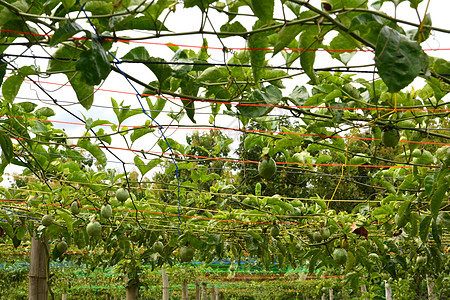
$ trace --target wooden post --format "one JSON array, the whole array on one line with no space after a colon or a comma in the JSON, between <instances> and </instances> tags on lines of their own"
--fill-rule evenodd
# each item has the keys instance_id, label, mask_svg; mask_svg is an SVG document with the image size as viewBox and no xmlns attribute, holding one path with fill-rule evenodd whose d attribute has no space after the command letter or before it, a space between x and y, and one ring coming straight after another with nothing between
<instances>
[{"instance_id":1,"label":"wooden post","mask_svg":"<svg viewBox=\"0 0 450 300\"><path fill-rule=\"evenodd\" d=\"M362 284L361 287L362 300L367 300L369 299L367 295L367 289L365 284Z\"/></svg>"},{"instance_id":2,"label":"wooden post","mask_svg":"<svg viewBox=\"0 0 450 300\"><path fill-rule=\"evenodd\" d=\"M196 279L195 284L195 296L196 294L195 299L197 300L201 300L200 295L201 295L200 290L200 284L198 279Z\"/></svg>"},{"instance_id":3,"label":"wooden post","mask_svg":"<svg viewBox=\"0 0 450 300\"><path fill-rule=\"evenodd\" d=\"M215 287L215 300L220 300L220 295L219 288L217 287Z\"/></svg>"},{"instance_id":4,"label":"wooden post","mask_svg":"<svg viewBox=\"0 0 450 300\"><path fill-rule=\"evenodd\" d=\"M322 293L321 300L326 300L327 297L325 293Z\"/></svg>"},{"instance_id":5,"label":"wooden post","mask_svg":"<svg viewBox=\"0 0 450 300\"><path fill-rule=\"evenodd\" d=\"M210 300L215 300L215 290L214 286L211 286L210 293Z\"/></svg>"},{"instance_id":6,"label":"wooden post","mask_svg":"<svg viewBox=\"0 0 450 300\"><path fill-rule=\"evenodd\" d=\"M188 285L186 280L185 279L182 283L182 300L187 300L189 299L188 294Z\"/></svg>"},{"instance_id":7,"label":"wooden post","mask_svg":"<svg viewBox=\"0 0 450 300\"><path fill-rule=\"evenodd\" d=\"M202 284L201 293L201 300L207 300L207 283L203 282Z\"/></svg>"},{"instance_id":8,"label":"wooden post","mask_svg":"<svg viewBox=\"0 0 450 300\"><path fill-rule=\"evenodd\" d=\"M164 268L162 268L162 274L163 292L163 300L169 300L169 286L168 277L166 272Z\"/></svg>"},{"instance_id":9,"label":"wooden post","mask_svg":"<svg viewBox=\"0 0 450 300\"><path fill-rule=\"evenodd\" d=\"M126 289L126 300L136 300L138 299L138 295L139 287L137 285L133 285L131 286L127 286Z\"/></svg>"},{"instance_id":10,"label":"wooden post","mask_svg":"<svg viewBox=\"0 0 450 300\"><path fill-rule=\"evenodd\" d=\"M334 292L332 287L330 290L329 288L329 300L333 300L334 298Z\"/></svg>"},{"instance_id":11,"label":"wooden post","mask_svg":"<svg viewBox=\"0 0 450 300\"><path fill-rule=\"evenodd\" d=\"M62 294L62 300L66 300L66 294Z\"/></svg>"},{"instance_id":12,"label":"wooden post","mask_svg":"<svg viewBox=\"0 0 450 300\"><path fill-rule=\"evenodd\" d=\"M388 300L392 300L392 288L386 280L385 281L385 299Z\"/></svg>"},{"instance_id":13,"label":"wooden post","mask_svg":"<svg viewBox=\"0 0 450 300\"><path fill-rule=\"evenodd\" d=\"M47 274L48 266L48 257L47 255L50 251L47 239L37 239L34 232L31 242L30 264L29 277L29 300L48 300Z\"/></svg>"},{"instance_id":14,"label":"wooden post","mask_svg":"<svg viewBox=\"0 0 450 300\"><path fill-rule=\"evenodd\" d=\"M436 298L436 296L433 291L434 287L434 283L435 285L433 278L430 278L427 274L426 278L427 288L428 299L431 300L435 300Z\"/></svg>"}]
</instances>

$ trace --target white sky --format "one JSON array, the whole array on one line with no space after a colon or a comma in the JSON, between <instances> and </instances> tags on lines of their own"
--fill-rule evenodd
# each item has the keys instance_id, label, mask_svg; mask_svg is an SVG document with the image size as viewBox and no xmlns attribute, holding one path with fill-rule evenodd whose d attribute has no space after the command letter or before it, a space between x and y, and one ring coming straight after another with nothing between
<instances>
[{"instance_id":1,"label":"white sky","mask_svg":"<svg viewBox=\"0 0 450 300\"><path fill-rule=\"evenodd\" d=\"M117 123L116 119L112 109L94 106L111 106L110 98L113 97L119 103L123 100L125 104L135 108L139 107L135 95L99 91L95 96L94 105L88 112L78 104L67 106L71 111L80 116L104 119ZM200 12L198 8L185 9L179 4L176 13L168 17L166 26L174 32L199 30ZM432 0L429 5L428 11L431 15L435 27L450 29L450 23L448 15L450 8L450 0ZM448 34L433 31L431 37L421 45L426 49L450 49L450 39ZM133 89L123 77L112 72L109 78L102 84L101 89L116 90L133 93ZM125 71L147 83L155 79L152 73L143 65L131 64L125 64L120 67ZM165 43L170 42L178 44L201 46L202 42L202 35L152 39L150 42ZM62 87L44 84L43 86L52 91L51 95L60 101L77 102L74 92L70 87ZM410 8L408 2L402 2L397 9L397 18L412 22L419 23L416 12ZM159 45L145 45L150 55L164 58L168 61L174 53L165 46ZM339 61L331 59L330 55L324 52L317 52L315 68L343 65ZM150 150L159 138L159 134L153 135L148 134L132 147L136 149ZM18 96L36 98L36 94L43 99L49 99L30 83L24 83ZM210 111L208 104L196 103L196 108L205 108L196 111L197 125L207 125ZM349 65L373 63L373 53L357 53ZM72 126L55 123L54 128L64 128L69 136L80 136L84 131L84 126ZM303 75L284 82L288 89L282 92L288 95L294 86L306 84L307 76ZM168 130L166 135L184 144L187 130ZM121 57L134 47L143 45L131 43L129 47L122 43L115 44L112 50L118 50L117 57ZM227 38L222 40L227 47L246 47L245 40L241 38ZM49 106L58 113L50 120L79 122L54 106ZM234 128L238 127L238 120L232 117L220 116L219 125ZM210 16L217 32L226 20L225 16L214 14ZM143 115L139 115L126 120L125 125L141 125L148 119ZM127 162L133 162L134 155L128 151L114 151L117 155ZM450 61L450 51L434 51L426 53L431 56L441 57ZM223 62L223 53L218 50L207 50L212 56L213 61ZM220 41L212 35L207 35L209 46L216 47L222 47ZM48 79L41 78L42 81L65 83L66 76L53 76ZM158 122L163 125L167 124L171 121L164 112L157 117ZM382 10L393 16L393 4L388 2L383 5ZM121 139L115 138L111 146L127 148L125 144ZM18 66L34 63L31 59L20 59L16 61ZM423 18L427 0L419 5L418 12ZM281 53L270 62L271 65L282 64ZM412 83L416 89L423 85L423 80L419 79ZM47 61L36 61L41 70L45 70ZM249 30L253 24L254 18L249 22L242 21L243 25ZM8 48L6 53L20 53L19 48ZM320 0L311 0L310 3L320 8ZM178 108L166 105L164 111L172 109L177 112ZM192 124L186 115L181 123ZM45 53L36 49L33 53L25 53L40 55ZM120 164L109 164L109 166L120 170ZM17 167L6 169L6 173L17 171ZM39 101L23 100L32 102L43 106ZM79 25L90 28L80 20ZM224 132L230 136L238 134L231 132ZM133 32L132 35L144 35L140 32ZM107 154L108 160L115 161L111 156ZM404 30L412 29L402 24ZM128 166L128 170L133 170L134 166ZM208 24L205 30L212 30ZM136 85L141 93L143 88ZM151 150L159 151L157 146ZM298 60L293 66L299 66ZM111 132L108 128L104 128L106 132ZM279 6L276 11L280 11Z\"/></svg>"}]
</instances>

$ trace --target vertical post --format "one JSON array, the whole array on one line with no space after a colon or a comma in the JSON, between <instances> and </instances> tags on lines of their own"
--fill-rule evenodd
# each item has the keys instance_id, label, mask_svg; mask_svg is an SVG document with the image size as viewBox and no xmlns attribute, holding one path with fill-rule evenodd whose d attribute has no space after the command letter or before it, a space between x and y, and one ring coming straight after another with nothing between
<instances>
[{"instance_id":1,"label":"vertical post","mask_svg":"<svg viewBox=\"0 0 450 300\"><path fill-rule=\"evenodd\" d=\"M66 294L62 294L62 300L66 300Z\"/></svg>"},{"instance_id":2,"label":"vertical post","mask_svg":"<svg viewBox=\"0 0 450 300\"><path fill-rule=\"evenodd\" d=\"M334 298L334 293L333 288L330 288L329 291L329 300L333 300Z\"/></svg>"},{"instance_id":3,"label":"vertical post","mask_svg":"<svg viewBox=\"0 0 450 300\"><path fill-rule=\"evenodd\" d=\"M203 282L202 281L201 296L201 300L207 300L207 283Z\"/></svg>"},{"instance_id":4,"label":"vertical post","mask_svg":"<svg viewBox=\"0 0 450 300\"><path fill-rule=\"evenodd\" d=\"M195 284L195 296L196 294L195 299L197 300L201 300L200 295L200 284L198 279L196 279Z\"/></svg>"},{"instance_id":5,"label":"vertical post","mask_svg":"<svg viewBox=\"0 0 450 300\"><path fill-rule=\"evenodd\" d=\"M321 300L326 300L327 297L325 293L322 293Z\"/></svg>"},{"instance_id":6,"label":"vertical post","mask_svg":"<svg viewBox=\"0 0 450 300\"><path fill-rule=\"evenodd\" d=\"M434 300L436 299L436 295L433 293L434 285L434 280L427 275L426 277L427 289L428 299L430 300Z\"/></svg>"},{"instance_id":7,"label":"vertical post","mask_svg":"<svg viewBox=\"0 0 450 300\"><path fill-rule=\"evenodd\" d=\"M214 286L211 286L210 293L210 300L215 300L215 290Z\"/></svg>"},{"instance_id":8,"label":"vertical post","mask_svg":"<svg viewBox=\"0 0 450 300\"><path fill-rule=\"evenodd\" d=\"M220 300L220 296L219 287L215 287L215 300Z\"/></svg>"},{"instance_id":9,"label":"vertical post","mask_svg":"<svg viewBox=\"0 0 450 300\"><path fill-rule=\"evenodd\" d=\"M361 287L362 300L368 300L367 292L367 288L365 284L362 284Z\"/></svg>"},{"instance_id":10,"label":"vertical post","mask_svg":"<svg viewBox=\"0 0 450 300\"><path fill-rule=\"evenodd\" d=\"M188 294L188 285L186 280L185 279L182 283L182 300L187 300L189 299Z\"/></svg>"},{"instance_id":11,"label":"vertical post","mask_svg":"<svg viewBox=\"0 0 450 300\"><path fill-rule=\"evenodd\" d=\"M31 242L30 264L29 277L29 291L28 295L30 300L47 300L48 298L47 273L48 267L48 254L50 250L47 239L37 239L34 232Z\"/></svg>"},{"instance_id":12,"label":"vertical post","mask_svg":"<svg viewBox=\"0 0 450 300\"><path fill-rule=\"evenodd\" d=\"M162 274L163 292L163 300L169 300L169 286L168 277L166 272L164 268L162 268Z\"/></svg>"},{"instance_id":13,"label":"vertical post","mask_svg":"<svg viewBox=\"0 0 450 300\"><path fill-rule=\"evenodd\" d=\"M385 282L385 299L388 300L392 300L392 288L386 280Z\"/></svg>"}]
</instances>

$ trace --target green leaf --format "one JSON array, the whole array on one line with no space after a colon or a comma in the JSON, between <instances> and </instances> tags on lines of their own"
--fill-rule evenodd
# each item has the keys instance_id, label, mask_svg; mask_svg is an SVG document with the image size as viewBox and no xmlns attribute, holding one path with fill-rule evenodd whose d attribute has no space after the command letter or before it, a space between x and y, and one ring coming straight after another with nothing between
<instances>
[{"instance_id":1,"label":"green leaf","mask_svg":"<svg viewBox=\"0 0 450 300\"><path fill-rule=\"evenodd\" d=\"M224 67L210 67L206 69L197 77L197 79L196 80L201 83L213 83L226 82L229 76L228 68Z\"/></svg>"},{"instance_id":2,"label":"green leaf","mask_svg":"<svg viewBox=\"0 0 450 300\"><path fill-rule=\"evenodd\" d=\"M76 23L71 21L68 21L56 30L50 42L49 46L52 47L64 41L73 36L77 33L83 31L82 27Z\"/></svg>"},{"instance_id":3,"label":"green leaf","mask_svg":"<svg viewBox=\"0 0 450 300\"><path fill-rule=\"evenodd\" d=\"M52 108L47 107L44 107L40 108L35 111L36 117L41 119L42 118L46 118L51 117L55 115L55 113Z\"/></svg>"},{"instance_id":4,"label":"green leaf","mask_svg":"<svg viewBox=\"0 0 450 300\"><path fill-rule=\"evenodd\" d=\"M250 56L250 61L252 68L254 82L257 87L259 86L259 82L262 77L264 69L263 68L265 65L265 55L267 51L263 49L267 49L268 45L267 33L257 33L250 36L248 40L248 45ZM261 24L258 20L253 27L253 29L257 29L261 27Z\"/></svg>"},{"instance_id":5,"label":"green leaf","mask_svg":"<svg viewBox=\"0 0 450 300\"><path fill-rule=\"evenodd\" d=\"M3 82L4 77L6 73L6 71L7 63L2 60L0 60L0 88Z\"/></svg>"},{"instance_id":6,"label":"green leaf","mask_svg":"<svg viewBox=\"0 0 450 300\"><path fill-rule=\"evenodd\" d=\"M243 33L247 32L247 30L240 22L236 21L232 23L228 23L228 22L221 26L220 31L221 32L225 32L230 33L228 32L235 33ZM224 35L219 33L218 35L223 38L228 37L228 35Z\"/></svg>"},{"instance_id":7,"label":"green leaf","mask_svg":"<svg viewBox=\"0 0 450 300\"><path fill-rule=\"evenodd\" d=\"M131 133L130 138L131 141L134 142L141 137L147 134L156 131L152 128L147 128L143 127L145 128L140 128L136 129Z\"/></svg>"},{"instance_id":8,"label":"green leaf","mask_svg":"<svg viewBox=\"0 0 450 300\"><path fill-rule=\"evenodd\" d=\"M139 156L135 156L134 158L134 162L136 166L139 170L142 176L143 176L156 166L162 162L164 161L161 159L157 159L149 160L151 161L147 164L146 164L141 160Z\"/></svg>"},{"instance_id":9,"label":"green leaf","mask_svg":"<svg viewBox=\"0 0 450 300\"><path fill-rule=\"evenodd\" d=\"M15 74L10 76L10 77L6 79L2 86L2 92L4 99L10 103L12 103L17 95L24 80L24 76L21 74Z\"/></svg>"},{"instance_id":10,"label":"green leaf","mask_svg":"<svg viewBox=\"0 0 450 300\"><path fill-rule=\"evenodd\" d=\"M100 165L105 166L107 161L106 156L102 150L98 145L94 144L91 143L89 139L83 138L78 140L77 146L82 148L86 150L94 156L97 160Z\"/></svg>"},{"instance_id":11,"label":"green leaf","mask_svg":"<svg viewBox=\"0 0 450 300\"><path fill-rule=\"evenodd\" d=\"M375 54L376 65L379 75L388 87L390 92L393 93L397 92L412 82L422 71L426 70L428 63L428 57L423 51L420 46L416 41L412 41L392 28L384 26L379 35L376 47Z\"/></svg>"},{"instance_id":12,"label":"green leaf","mask_svg":"<svg viewBox=\"0 0 450 300\"><path fill-rule=\"evenodd\" d=\"M299 48L302 49L302 53L300 55L300 62L302 67L304 71L308 76L311 80L313 84L317 84L317 79L315 74L314 67L313 67L316 55L316 50L321 44L318 39L319 32L317 26L308 26L303 32L300 36L299 41Z\"/></svg>"},{"instance_id":13,"label":"green leaf","mask_svg":"<svg viewBox=\"0 0 450 300\"><path fill-rule=\"evenodd\" d=\"M302 87L296 86L293 90L291 94L289 96L292 102L297 106L303 106L306 101L308 100L309 96L309 94L305 86L300 86Z\"/></svg>"},{"instance_id":14,"label":"green leaf","mask_svg":"<svg viewBox=\"0 0 450 300\"><path fill-rule=\"evenodd\" d=\"M91 48L87 51L82 52L76 64L76 70L82 72L82 80L86 83L90 85L97 85L101 83L101 81L107 78L111 70L111 66L109 62L107 53L103 48L101 44L95 36L92 39Z\"/></svg>"},{"instance_id":15,"label":"green leaf","mask_svg":"<svg viewBox=\"0 0 450 300\"><path fill-rule=\"evenodd\" d=\"M156 101L154 105L149 97L146 97L146 100L148 105L150 109L150 114L153 119L155 119L160 113L163 109L165 105L167 100L162 97L156 97Z\"/></svg>"},{"instance_id":16,"label":"green leaf","mask_svg":"<svg viewBox=\"0 0 450 300\"><path fill-rule=\"evenodd\" d=\"M407 33L409 38L420 43L424 42L425 41L429 38L431 32L431 28L432 24L431 16L428 12L428 14L426 14L425 19L423 24L425 25L419 33L420 28L413 29L408 31Z\"/></svg>"},{"instance_id":17,"label":"green leaf","mask_svg":"<svg viewBox=\"0 0 450 300\"><path fill-rule=\"evenodd\" d=\"M98 126L109 124L113 124L107 120L100 120L100 119L93 121L93 119L92 118L88 118L85 122L85 126L86 130L89 130Z\"/></svg>"},{"instance_id":18,"label":"green leaf","mask_svg":"<svg viewBox=\"0 0 450 300\"><path fill-rule=\"evenodd\" d=\"M434 218L436 218L439 212L442 202L445 197L445 193L446 193L449 187L447 183L444 182L439 185L433 194L430 200L430 210L433 217Z\"/></svg>"},{"instance_id":19,"label":"green leaf","mask_svg":"<svg viewBox=\"0 0 450 300\"><path fill-rule=\"evenodd\" d=\"M442 236L442 228L441 224L438 223L436 219L433 219L431 223L431 226L432 236L434 240L438 246L439 247L441 246Z\"/></svg>"},{"instance_id":20,"label":"green leaf","mask_svg":"<svg viewBox=\"0 0 450 300\"><path fill-rule=\"evenodd\" d=\"M251 6L252 10L257 17L263 22L268 24L269 22L270 24L273 18L274 8L274 0L262 0L264 1L258 0L251 0Z\"/></svg>"},{"instance_id":21,"label":"green leaf","mask_svg":"<svg viewBox=\"0 0 450 300\"><path fill-rule=\"evenodd\" d=\"M8 135L1 131L0 134L0 144L2 151L2 155L6 160L7 163L10 163L14 155L14 153L13 146L11 140Z\"/></svg>"},{"instance_id":22,"label":"green leaf","mask_svg":"<svg viewBox=\"0 0 450 300\"><path fill-rule=\"evenodd\" d=\"M135 115L143 113L142 112L142 110L133 110L129 108L132 106L127 106L123 105L123 100L121 103L119 108L119 106L116 101L112 98L111 97L111 101L113 108L113 110L118 120L120 126L127 118L128 118Z\"/></svg>"},{"instance_id":23,"label":"green leaf","mask_svg":"<svg viewBox=\"0 0 450 300\"><path fill-rule=\"evenodd\" d=\"M272 106L268 106L263 92L259 90L254 90L250 96L248 102L240 102L240 105L236 106L241 114L246 117L260 117L265 115L270 112L273 108Z\"/></svg>"},{"instance_id":24,"label":"green leaf","mask_svg":"<svg viewBox=\"0 0 450 300\"><path fill-rule=\"evenodd\" d=\"M297 25L292 25L284 27L282 29L278 34L278 38L276 43L274 47L274 51L273 55L275 55L289 45L302 30L302 26L295 24Z\"/></svg>"},{"instance_id":25,"label":"green leaf","mask_svg":"<svg viewBox=\"0 0 450 300\"><path fill-rule=\"evenodd\" d=\"M426 242L428 238L428 234L431 220L431 216L425 216L421 221L419 227L419 235L423 243L427 243Z\"/></svg>"},{"instance_id":26,"label":"green leaf","mask_svg":"<svg viewBox=\"0 0 450 300\"><path fill-rule=\"evenodd\" d=\"M161 21L157 20L156 21L146 16L141 16L137 17L133 16L128 16L124 18L111 18L110 27L111 30L119 31L126 30L160 30L164 31L168 30Z\"/></svg>"}]
</instances>

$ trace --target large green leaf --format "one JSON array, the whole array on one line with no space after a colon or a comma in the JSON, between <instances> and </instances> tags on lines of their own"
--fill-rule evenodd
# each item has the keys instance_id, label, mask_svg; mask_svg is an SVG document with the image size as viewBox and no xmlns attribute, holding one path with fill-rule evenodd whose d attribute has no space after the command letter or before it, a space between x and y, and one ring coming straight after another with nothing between
<instances>
[{"instance_id":1,"label":"large green leaf","mask_svg":"<svg viewBox=\"0 0 450 300\"><path fill-rule=\"evenodd\" d=\"M6 71L7 63L2 60L0 60L0 86L2 85L4 77L6 73Z\"/></svg>"},{"instance_id":2,"label":"large green leaf","mask_svg":"<svg viewBox=\"0 0 450 300\"><path fill-rule=\"evenodd\" d=\"M90 85L96 85L100 84L102 80L106 79L109 74L111 70L111 66L109 62L107 53L106 53L98 39L94 37L92 38L91 49L81 53L81 54L76 64L76 70L82 72L82 80L86 83Z\"/></svg>"},{"instance_id":3,"label":"large green leaf","mask_svg":"<svg viewBox=\"0 0 450 300\"><path fill-rule=\"evenodd\" d=\"M300 55L300 62L302 67L304 71L308 76L313 84L317 84L317 79L314 70L314 63L316 55L316 51L321 43L318 38L319 32L317 26L310 26L304 30L300 36L299 43L299 49L302 49L303 52Z\"/></svg>"},{"instance_id":4,"label":"large green leaf","mask_svg":"<svg viewBox=\"0 0 450 300\"><path fill-rule=\"evenodd\" d=\"M95 157L100 165L105 166L107 161L106 156L102 150L98 145L94 144L92 144L90 140L85 138L83 138L78 140L77 146L86 150Z\"/></svg>"},{"instance_id":5,"label":"large green leaf","mask_svg":"<svg viewBox=\"0 0 450 300\"><path fill-rule=\"evenodd\" d=\"M250 54L250 60L255 84L258 88L259 84L259 80L263 77L262 76L264 70L263 68L265 65L265 55L267 51L263 49L267 49L268 45L267 33L257 33L250 36L248 40L248 46ZM253 29L259 29L262 25L258 20L253 27Z\"/></svg>"},{"instance_id":6,"label":"large green leaf","mask_svg":"<svg viewBox=\"0 0 450 300\"><path fill-rule=\"evenodd\" d=\"M77 33L83 31L82 27L76 23L71 21L68 21L55 31L54 35L53 35L49 45L50 46L52 47L60 43L73 36Z\"/></svg>"},{"instance_id":7,"label":"large green leaf","mask_svg":"<svg viewBox=\"0 0 450 300\"><path fill-rule=\"evenodd\" d=\"M375 53L376 66L382 79L388 87L390 92L398 92L409 84L423 71L428 67L428 57L424 52L416 41L412 41L392 28L384 26L380 32L377 43Z\"/></svg>"},{"instance_id":8,"label":"large green leaf","mask_svg":"<svg viewBox=\"0 0 450 300\"><path fill-rule=\"evenodd\" d=\"M12 103L17 95L24 80L24 76L21 74L16 74L12 75L6 79L2 86L2 93L5 100L11 103Z\"/></svg>"},{"instance_id":9,"label":"large green leaf","mask_svg":"<svg viewBox=\"0 0 450 300\"><path fill-rule=\"evenodd\" d=\"M134 162L136 166L139 170L142 176L143 176L156 166L162 162L164 161L161 159L157 159L149 160L151 161L147 164L145 164L139 156L135 156L134 158Z\"/></svg>"},{"instance_id":10,"label":"large green leaf","mask_svg":"<svg viewBox=\"0 0 450 300\"><path fill-rule=\"evenodd\" d=\"M12 142L8 135L3 133L4 132L0 132L0 144L2 151L2 155L6 160L7 163L11 162L12 159L14 155Z\"/></svg>"},{"instance_id":11,"label":"large green leaf","mask_svg":"<svg viewBox=\"0 0 450 300\"><path fill-rule=\"evenodd\" d=\"M297 25L292 25L284 27L282 29L278 34L278 38L276 43L275 43L273 56L274 55L275 55L282 50L294 40L297 35L303 30L302 26L295 24Z\"/></svg>"},{"instance_id":12,"label":"large green leaf","mask_svg":"<svg viewBox=\"0 0 450 300\"><path fill-rule=\"evenodd\" d=\"M433 194L430 201L430 210L433 217L434 218L436 218L439 213L439 210L444 199L446 193L449 188L448 183L442 181Z\"/></svg>"},{"instance_id":13,"label":"large green leaf","mask_svg":"<svg viewBox=\"0 0 450 300\"><path fill-rule=\"evenodd\" d=\"M94 86L85 82L83 79L83 76L81 72L76 72L76 74L66 72L72 70L75 72L76 59L80 57L81 51L78 49L64 44L59 47L53 55L54 57L59 58L63 58L60 60L56 59L54 60L50 60L47 71L52 72L65 72L65 74L69 80L71 85L75 92L80 103L85 109L89 109L93 103L94 97Z\"/></svg>"},{"instance_id":14,"label":"large green leaf","mask_svg":"<svg viewBox=\"0 0 450 300\"><path fill-rule=\"evenodd\" d=\"M257 17L263 22L265 23L269 23L271 22L273 18L274 6L274 0L251 0L251 6L252 10Z\"/></svg>"}]
</instances>

